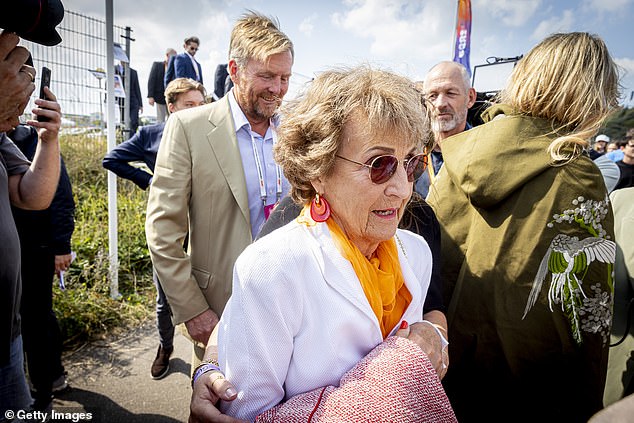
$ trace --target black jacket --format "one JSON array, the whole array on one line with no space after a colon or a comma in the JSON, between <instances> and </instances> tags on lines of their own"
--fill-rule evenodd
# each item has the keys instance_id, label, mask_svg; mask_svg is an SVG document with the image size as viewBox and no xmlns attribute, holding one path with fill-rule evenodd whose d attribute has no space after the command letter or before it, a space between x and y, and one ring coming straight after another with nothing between
<instances>
[{"instance_id":1,"label":"black jacket","mask_svg":"<svg viewBox=\"0 0 634 423\"><path fill-rule=\"evenodd\" d=\"M214 77L214 92L218 99L222 98L231 88L233 85L233 83L229 76L227 69L227 63L223 64L219 64L216 69Z\"/></svg>"},{"instance_id":2,"label":"black jacket","mask_svg":"<svg viewBox=\"0 0 634 423\"><path fill-rule=\"evenodd\" d=\"M165 67L164 62L160 61L161 62L154 62L151 69L148 80L148 91L147 98L153 98L156 103L165 105L166 101L164 93L165 89L164 83Z\"/></svg>"},{"instance_id":3,"label":"black jacket","mask_svg":"<svg viewBox=\"0 0 634 423\"><path fill-rule=\"evenodd\" d=\"M37 211L20 209L12 206L15 223L19 233L22 250L31 248L50 247L55 255L62 255L71 253L71 237L74 230L74 215L75 205L69 177L62 159L61 163L60 178L56 193L49 208ZM8 135L30 161L34 157L38 141L38 134L34 128L24 125L20 125Z\"/></svg>"}]
</instances>

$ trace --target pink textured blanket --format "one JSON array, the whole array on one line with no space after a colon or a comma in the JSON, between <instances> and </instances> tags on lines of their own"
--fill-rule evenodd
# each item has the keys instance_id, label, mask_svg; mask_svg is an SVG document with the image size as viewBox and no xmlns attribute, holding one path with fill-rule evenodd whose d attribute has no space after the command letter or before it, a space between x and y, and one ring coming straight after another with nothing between
<instances>
[{"instance_id":1,"label":"pink textured blanket","mask_svg":"<svg viewBox=\"0 0 634 423\"><path fill-rule=\"evenodd\" d=\"M417 345L406 339L398 337L391 337L374 349L362 360L342 377L339 387L329 386L295 396L258 416L256 423L281 422L310 422L314 423L371 422L409 423L420 422L458 422L439 379L428 358Z\"/></svg>"}]
</instances>

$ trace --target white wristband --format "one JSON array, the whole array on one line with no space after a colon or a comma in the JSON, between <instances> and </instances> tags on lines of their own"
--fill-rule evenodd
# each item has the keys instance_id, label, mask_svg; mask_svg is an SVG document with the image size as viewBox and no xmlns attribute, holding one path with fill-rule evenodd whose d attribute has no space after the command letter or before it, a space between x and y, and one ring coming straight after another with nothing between
<instances>
[{"instance_id":1,"label":"white wristband","mask_svg":"<svg viewBox=\"0 0 634 423\"><path fill-rule=\"evenodd\" d=\"M422 320L423 323L426 323L430 325L436 332L439 336L441 340L441 347L443 350L447 347L449 343L440 330L435 324L427 320Z\"/></svg>"}]
</instances>

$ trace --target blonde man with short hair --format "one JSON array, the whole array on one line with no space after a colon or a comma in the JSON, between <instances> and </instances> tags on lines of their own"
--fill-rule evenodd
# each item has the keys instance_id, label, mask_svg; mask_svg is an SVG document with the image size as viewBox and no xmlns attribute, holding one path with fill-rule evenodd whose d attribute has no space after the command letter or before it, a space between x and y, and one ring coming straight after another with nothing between
<instances>
[{"instance_id":1,"label":"blonde man with short hair","mask_svg":"<svg viewBox=\"0 0 634 423\"><path fill-rule=\"evenodd\" d=\"M166 101L168 106L168 111L170 114L175 112L204 104L207 93L202 83L189 78L177 78L169 84L165 92Z\"/></svg>"},{"instance_id":2,"label":"blonde man with short hair","mask_svg":"<svg viewBox=\"0 0 634 423\"><path fill-rule=\"evenodd\" d=\"M132 166L130 162L144 162L150 171L154 173L157 154L166 122L161 122L155 125L144 126L131 138L112 149L105 157L102 163L105 168L115 173L120 177L128 179L144 190L149 186L153 176L143 168ZM157 327L159 334L160 344L154 361L151 367L151 374L154 379L162 379L169 370L169 359L173 351L173 345L174 327L171 321L171 309L155 272L153 272L153 279L158 292L156 309L157 317ZM201 83L187 78L177 78L168 85L165 94L169 113L173 113L205 104L206 91Z\"/></svg>"},{"instance_id":3,"label":"blonde man with short hair","mask_svg":"<svg viewBox=\"0 0 634 423\"><path fill-rule=\"evenodd\" d=\"M173 311L173 323L185 323L189 335L195 342L192 371L202 359L206 343L231 293L232 268L237 257L253 240L273 207L289 189L288 183L273 159L272 150L278 118L276 112L288 88L293 60L293 44L272 19L254 12L248 12L237 21L232 32L229 59L229 74L235 85L222 99L206 106L177 113L168 120L158 154L156 167L148 202L146 231L151 257ZM189 230L190 236L187 252L183 251L182 243Z\"/></svg>"}]
</instances>

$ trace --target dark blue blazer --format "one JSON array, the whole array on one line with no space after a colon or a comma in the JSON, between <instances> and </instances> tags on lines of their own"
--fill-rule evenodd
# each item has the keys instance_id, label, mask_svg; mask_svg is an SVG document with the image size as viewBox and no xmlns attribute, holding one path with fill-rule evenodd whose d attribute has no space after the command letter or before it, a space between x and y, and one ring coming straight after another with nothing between
<instances>
[{"instance_id":1,"label":"dark blue blazer","mask_svg":"<svg viewBox=\"0 0 634 423\"><path fill-rule=\"evenodd\" d=\"M155 167L156 158L162 135L165 123L163 122L158 124L146 126L142 126L130 139L120 144L107 153L102 162L103 167L113 172L120 177L125 178L130 180L143 189L146 189L150 183L152 175L145 171L130 165L130 162L141 161L145 163L149 169L153 172Z\"/></svg>"},{"instance_id":2,"label":"dark blue blazer","mask_svg":"<svg viewBox=\"0 0 634 423\"><path fill-rule=\"evenodd\" d=\"M225 87L226 80L228 76L227 65L226 63L224 64L220 64L216 67L214 79L215 79L214 84L214 92L218 99L222 98L226 94Z\"/></svg>"},{"instance_id":3,"label":"dark blue blazer","mask_svg":"<svg viewBox=\"0 0 634 423\"><path fill-rule=\"evenodd\" d=\"M202 84L203 82L202 69L200 63L196 62L200 77L198 78L189 55L186 53L182 53L171 57L166 70L164 80L166 88L173 79L183 77L192 79L198 81Z\"/></svg>"}]
</instances>

